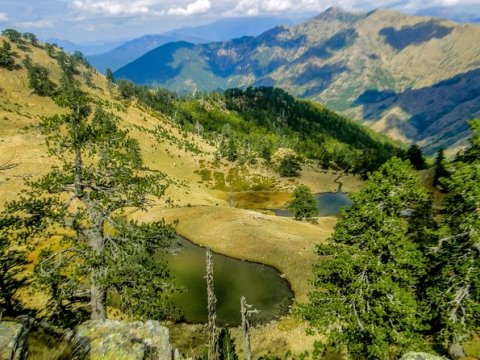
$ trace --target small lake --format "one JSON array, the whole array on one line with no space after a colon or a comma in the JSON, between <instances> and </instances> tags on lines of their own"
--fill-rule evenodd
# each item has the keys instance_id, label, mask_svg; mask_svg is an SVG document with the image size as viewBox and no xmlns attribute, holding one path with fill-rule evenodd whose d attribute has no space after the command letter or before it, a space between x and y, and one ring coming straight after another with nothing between
<instances>
[{"instance_id":1,"label":"small lake","mask_svg":"<svg viewBox=\"0 0 480 360\"><path fill-rule=\"evenodd\" d=\"M245 296L249 304L261 311L252 317L252 322L265 322L288 313L294 295L288 282L280 277L280 272L274 268L260 264L243 261L219 254L212 253L213 260L215 291L217 298L217 319L220 324L237 325L241 323L240 308L240 296ZM178 285L185 288L184 292L174 295L174 301L181 310L186 322L199 323L207 323L207 304L205 248L196 245L183 238L179 238L181 247L178 252L167 255L170 270L177 280Z\"/></svg>"},{"instance_id":2,"label":"small lake","mask_svg":"<svg viewBox=\"0 0 480 360\"><path fill-rule=\"evenodd\" d=\"M349 198L347 193L339 192L326 192L314 194L317 202L318 216L327 216L338 215L342 208L352 205L353 201ZM293 217L292 213L287 209L272 209L273 212L278 216Z\"/></svg>"}]
</instances>

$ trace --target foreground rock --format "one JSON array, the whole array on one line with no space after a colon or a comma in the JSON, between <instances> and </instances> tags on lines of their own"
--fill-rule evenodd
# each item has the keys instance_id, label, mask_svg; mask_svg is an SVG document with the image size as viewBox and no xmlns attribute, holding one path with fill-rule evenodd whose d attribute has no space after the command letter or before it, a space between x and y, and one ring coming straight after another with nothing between
<instances>
[{"instance_id":1,"label":"foreground rock","mask_svg":"<svg viewBox=\"0 0 480 360\"><path fill-rule=\"evenodd\" d=\"M95 321L91 320L84 323L77 327L74 339L78 350L79 356L87 356L87 358L94 360L154 360L170 360L175 358L170 343L168 329L162 326L156 321L148 321L144 323L139 321L132 322L108 320L100 321Z\"/></svg>"},{"instance_id":2,"label":"foreground rock","mask_svg":"<svg viewBox=\"0 0 480 360\"><path fill-rule=\"evenodd\" d=\"M10 322L6 321L4 322L0 322L0 360L19 360L23 359L26 353L26 340L28 333L27 329L21 324L14 322Z\"/></svg>"},{"instance_id":3,"label":"foreground rock","mask_svg":"<svg viewBox=\"0 0 480 360\"><path fill-rule=\"evenodd\" d=\"M422 352L409 352L402 357L401 360L446 360L446 358L431 354Z\"/></svg>"}]
</instances>

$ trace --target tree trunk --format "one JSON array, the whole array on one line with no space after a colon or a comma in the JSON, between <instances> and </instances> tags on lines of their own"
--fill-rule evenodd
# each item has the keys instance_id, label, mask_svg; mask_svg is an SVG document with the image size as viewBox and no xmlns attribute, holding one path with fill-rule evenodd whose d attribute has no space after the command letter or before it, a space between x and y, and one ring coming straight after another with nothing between
<instances>
[{"instance_id":1,"label":"tree trunk","mask_svg":"<svg viewBox=\"0 0 480 360\"><path fill-rule=\"evenodd\" d=\"M242 324L244 340L244 356L245 360L251 360L251 350L250 343L249 330L250 326L249 319L249 307L244 296L242 296L241 299L241 306Z\"/></svg>"},{"instance_id":2,"label":"tree trunk","mask_svg":"<svg viewBox=\"0 0 480 360\"><path fill-rule=\"evenodd\" d=\"M97 265L97 266L92 267L90 274L91 282L91 320L102 320L106 319L106 289L99 283L99 276L103 271L102 267ZM91 216L95 223L95 225L92 229L89 242L95 256L99 256L103 253L105 245L104 228L104 222L101 214L95 208L91 203L88 206Z\"/></svg>"},{"instance_id":3,"label":"tree trunk","mask_svg":"<svg viewBox=\"0 0 480 360\"><path fill-rule=\"evenodd\" d=\"M91 308L91 320L106 320L106 311L105 307L106 299L106 290L101 285L97 285L94 274L92 274L91 279L91 302L90 300Z\"/></svg>"},{"instance_id":4,"label":"tree trunk","mask_svg":"<svg viewBox=\"0 0 480 360\"><path fill-rule=\"evenodd\" d=\"M219 358L218 353L218 330L216 326L216 304L217 300L214 291L213 266L211 251L208 247L206 253L206 263L207 273L206 277L207 283L208 307L208 326L210 338L210 343L208 357L209 360L216 360Z\"/></svg>"}]
</instances>

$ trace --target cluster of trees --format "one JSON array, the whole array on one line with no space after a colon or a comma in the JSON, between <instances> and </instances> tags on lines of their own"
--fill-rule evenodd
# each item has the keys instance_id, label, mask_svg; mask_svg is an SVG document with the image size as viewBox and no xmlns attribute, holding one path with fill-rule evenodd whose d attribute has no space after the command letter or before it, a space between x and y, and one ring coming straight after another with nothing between
<instances>
[{"instance_id":1,"label":"cluster of trees","mask_svg":"<svg viewBox=\"0 0 480 360\"><path fill-rule=\"evenodd\" d=\"M313 326L327 333L327 341L317 346L317 352L332 347L340 351L345 350L355 358L390 359L408 350L426 348L426 336L432 337L447 348L457 347L471 337L480 325L480 232L480 120L470 122L473 132L471 147L459 155L455 161L448 165L448 176L438 179L448 193L438 221L434 221L430 196L422 186L418 177L410 163L393 158L371 175L360 193L352 195L354 205L345 210L328 244L317 246L317 252L323 259L315 267L315 290L310 295L310 302L301 308L301 313Z\"/></svg>"},{"instance_id":2,"label":"cluster of trees","mask_svg":"<svg viewBox=\"0 0 480 360\"><path fill-rule=\"evenodd\" d=\"M0 66L9 70L13 70L17 67L15 60L15 54L12 49L10 42L16 44L19 48L23 49L28 44L35 46L39 46L37 37L33 34L28 32L24 33L21 33L13 29L6 29L2 31L2 35L6 37L9 41L4 40L1 48L0 49Z\"/></svg>"},{"instance_id":3,"label":"cluster of trees","mask_svg":"<svg viewBox=\"0 0 480 360\"><path fill-rule=\"evenodd\" d=\"M14 29L6 29L2 31L2 35L7 37L11 42L16 44L17 46L22 47L26 45L26 44L30 44L34 46L38 46L39 45L37 37L33 34L29 32L21 33Z\"/></svg>"},{"instance_id":4,"label":"cluster of trees","mask_svg":"<svg viewBox=\"0 0 480 360\"><path fill-rule=\"evenodd\" d=\"M28 55L23 62L24 65L27 70L27 74L29 82L29 85L33 92L40 96L52 96L56 94L56 85L51 81L49 77L49 73L48 69L38 64L33 63L30 57Z\"/></svg>"},{"instance_id":5,"label":"cluster of trees","mask_svg":"<svg viewBox=\"0 0 480 360\"><path fill-rule=\"evenodd\" d=\"M130 99L134 97L143 104L171 116L185 131L199 134L213 143L217 144L219 157L242 163L253 163L259 157L269 162L274 151L282 147L290 148L305 158L316 160L325 168L334 168L364 175L375 169L393 156L405 157L406 153L393 143L382 136L374 133L366 128L313 103L296 99L281 89L267 87L227 90L223 93L197 94L193 96L180 96L163 89L153 89L143 86L137 86L127 80L121 80L116 83L121 98Z\"/></svg>"},{"instance_id":6,"label":"cluster of trees","mask_svg":"<svg viewBox=\"0 0 480 360\"><path fill-rule=\"evenodd\" d=\"M65 93L65 89L73 87L74 75L80 75L77 65L82 65L86 67L87 71L82 74L88 86L93 86L91 74L89 71L91 67L87 60L81 52L76 51L72 54L67 54L55 45L46 43L44 47L48 53L52 58L56 59L63 72L63 76L61 80L60 88L57 90L57 85L50 80L48 69L38 64L32 62L31 58L27 55L23 61L23 64L27 71L30 88L38 95L43 96L52 96ZM29 44L37 47L41 47L35 35L31 33L21 33L13 29L6 29L2 33L11 42L3 41L3 45L0 49L0 66L12 70L18 67L15 61L15 55L9 42L16 44L19 48L24 48Z\"/></svg>"},{"instance_id":7,"label":"cluster of trees","mask_svg":"<svg viewBox=\"0 0 480 360\"><path fill-rule=\"evenodd\" d=\"M229 89L224 92L225 102L227 109L235 111L252 124L289 139L293 149L307 158L319 161L325 168L332 167L352 172L365 174L369 171L374 170L392 156L404 154L399 148L385 138L368 130L364 127L349 120L325 108L311 102L296 99L283 90L269 87L250 88L244 89Z\"/></svg>"}]
</instances>

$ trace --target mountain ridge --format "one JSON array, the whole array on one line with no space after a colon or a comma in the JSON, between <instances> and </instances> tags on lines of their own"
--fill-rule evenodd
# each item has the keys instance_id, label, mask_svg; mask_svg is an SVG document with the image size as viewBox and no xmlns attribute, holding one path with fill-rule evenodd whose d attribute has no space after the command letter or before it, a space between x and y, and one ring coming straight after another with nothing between
<instances>
[{"instance_id":1,"label":"mountain ridge","mask_svg":"<svg viewBox=\"0 0 480 360\"><path fill-rule=\"evenodd\" d=\"M389 10L379 9L363 13L351 13L338 8L329 8L324 12L299 25L278 26L255 37L243 37L227 41L172 48L161 48L149 53L116 71L115 77L128 79L140 84L163 86L176 91L215 90L233 87L260 86L275 86L283 88L294 95L318 101L393 137L408 142L418 142L429 154L439 149L431 142L438 140L442 147L454 147L464 144L468 135L463 132L452 134L443 130L443 124L463 129L469 113L473 116L480 108L480 96L476 96L473 85L469 82L467 90L472 98L456 98L458 89L452 82L456 76L480 68L480 52L475 39L480 38L480 26L460 23L433 17L421 17L408 15ZM441 105L445 102L437 97L430 97L431 102L409 114L399 103L382 101L377 108L377 115L364 118L365 106L357 100L369 90L390 91L400 94L410 89L428 89L443 81L448 81L441 96L447 98L450 109ZM442 106L445 112L430 120L437 126L430 127L428 134L418 127L412 118ZM155 64L155 53L169 52L170 63ZM145 69L145 62L149 63L149 69Z\"/></svg>"},{"instance_id":2,"label":"mountain ridge","mask_svg":"<svg viewBox=\"0 0 480 360\"><path fill-rule=\"evenodd\" d=\"M256 18L243 18L223 20L216 21L208 24L198 26L178 28L161 34L147 34L140 37L129 40L108 51L89 56L87 57L90 63L96 68L103 73L109 68L114 71L156 48L169 42L184 41L195 43L206 43L214 41L221 41L237 37L241 34L257 35L272 26L283 22L287 23L292 21L284 18L266 18L258 17Z\"/></svg>"}]
</instances>

